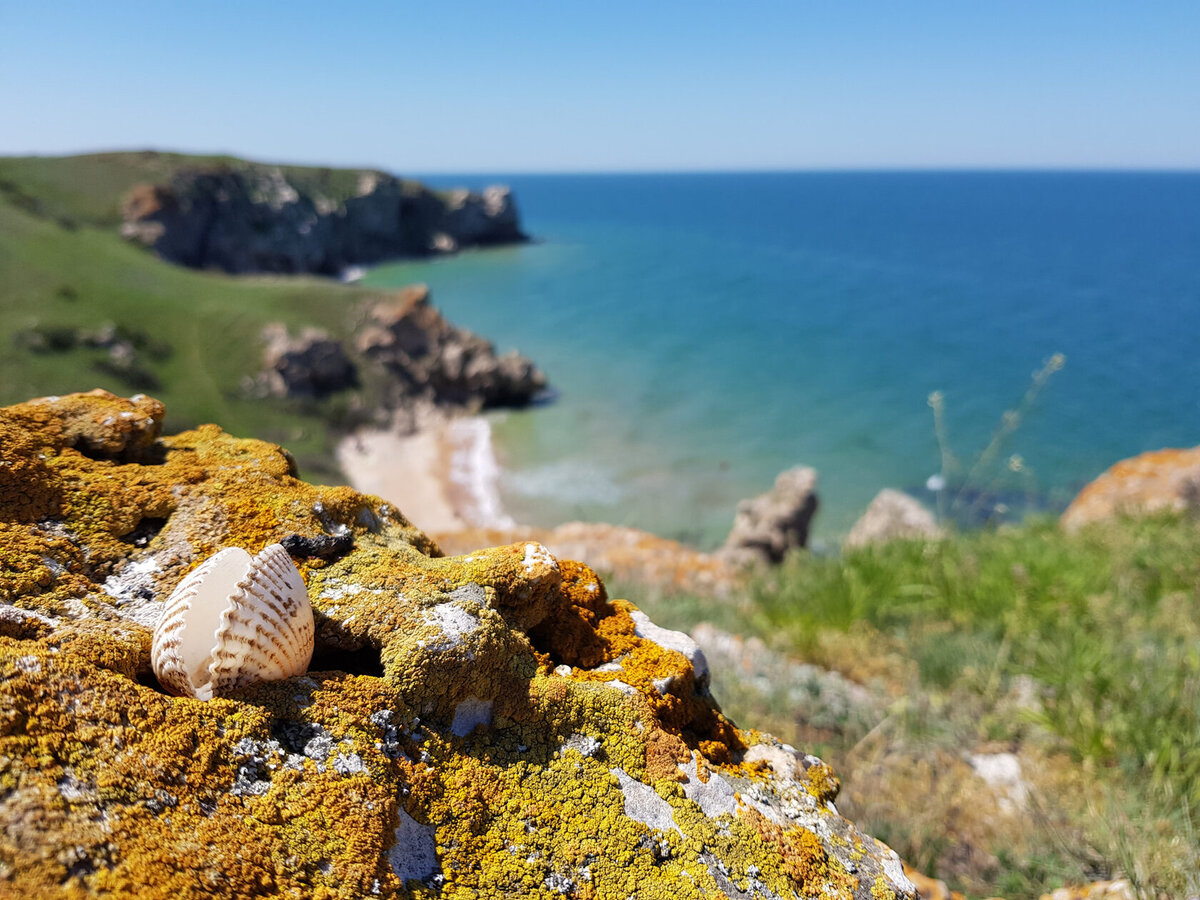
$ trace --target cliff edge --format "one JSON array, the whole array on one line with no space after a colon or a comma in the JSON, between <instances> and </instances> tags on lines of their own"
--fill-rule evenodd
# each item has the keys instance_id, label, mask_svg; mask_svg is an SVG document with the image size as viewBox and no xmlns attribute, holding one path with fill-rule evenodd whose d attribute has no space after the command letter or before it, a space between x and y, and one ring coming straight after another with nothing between
<instances>
[{"instance_id":1,"label":"cliff edge","mask_svg":"<svg viewBox=\"0 0 1200 900\"><path fill-rule=\"evenodd\" d=\"M325 178L299 169L240 162L181 166L164 183L141 183L128 190L121 201L121 235L149 248L168 261L193 268L216 269L235 274L262 273L339 275L351 267L369 265L392 259L450 253L465 248L527 241L510 189L494 185L481 192L462 190L437 192L417 182L372 170L329 171Z\"/></svg>"}]
</instances>

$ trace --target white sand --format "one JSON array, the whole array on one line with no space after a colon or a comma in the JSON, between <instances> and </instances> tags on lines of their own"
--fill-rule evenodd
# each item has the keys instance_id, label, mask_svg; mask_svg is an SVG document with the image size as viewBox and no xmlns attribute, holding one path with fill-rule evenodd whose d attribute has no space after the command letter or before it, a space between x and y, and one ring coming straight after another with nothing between
<instances>
[{"instance_id":1,"label":"white sand","mask_svg":"<svg viewBox=\"0 0 1200 900\"><path fill-rule=\"evenodd\" d=\"M405 437L386 430L363 430L347 437L337 447L337 458L351 485L361 492L377 495L393 504L414 524L427 533L457 531L468 525L457 513L448 490L442 425L436 425Z\"/></svg>"},{"instance_id":2,"label":"white sand","mask_svg":"<svg viewBox=\"0 0 1200 900\"><path fill-rule=\"evenodd\" d=\"M432 423L414 434L400 435L383 429L362 430L342 440L337 449L337 458L350 484L357 490L379 496L395 505L410 521L428 534L456 532L469 528L508 528L516 524L502 510L496 483L500 473L491 447L490 427L483 417L465 417Z\"/></svg>"}]
</instances>

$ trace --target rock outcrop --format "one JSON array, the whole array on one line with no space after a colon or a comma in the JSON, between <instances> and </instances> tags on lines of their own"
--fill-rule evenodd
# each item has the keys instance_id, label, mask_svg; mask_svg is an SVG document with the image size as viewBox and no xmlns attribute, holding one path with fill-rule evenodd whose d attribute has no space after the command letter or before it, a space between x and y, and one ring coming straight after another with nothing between
<instances>
[{"instance_id":1,"label":"rock outcrop","mask_svg":"<svg viewBox=\"0 0 1200 900\"><path fill-rule=\"evenodd\" d=\"M1090 523L1122 514L1132 515L1165 511L1186 512L1200 509L1200 447L1188 449L1167 449L1148 452L1117 463L1085 487L1070 504L1060 520L1065 529L1074 530Z\"/></svg>"},{"instance_id":2,"label":"rock outcrop","mask_svg":"<svg viewBox=\"0 0 1200 900\"><path fill-rule=\"evenodd\" d=\"M943 534L933 513L912 497L899 491L885 488L875 497L862 516L858 519L845 539L843 546L849 548L881 543L897 539L937 539Z\"/></svg>"},{"instance_id":3,"label":"rock outcrop","mask_svg":"<svg viewBox=\"0 0 1200 900\"><path fill-rule=\"evenodd\" d=\"M283 323L273 323L264 330L263 337L265 341L263 379L268 393L275 396L308 396L319 397L355 387L359 384L356 368L341 343L333 339L322 329L306 328L296 337L291 337Z\"/></svg>"},{"instance_id":4,"label":"rock outcrop","mask_svg":"<svg viewBox=\"0 0 1200 900\"><path fill-rule=\"evenodd\" d=\"M375 171L342 172L302 178L280 167L241 163L236 165L180 168L166 184L138 184L122 198L123 235L148 247L171 262L195 268L215 268L231 273L309 273L336 275L353 266L367 265L394 258L427 256L463 248L525 241L514 200L506 187L490 187L481 194L467 191L435 192L418 183ZM340 182L354 177L353 187Z\"/></svg>"},{"instance_id":5,"label":"rock outcrop","mask_svg":"<svg viewBox=\"0 0 1200 900\"><path fill-rule=\"evenodd\" d=\"M427 286L412 285L390 294L388 300L376 300L358 314L359 324L343 342L316 328L306 328L294 337L283 323L273 323L264 329L263 370L244 380L244 391L254 397L320 397L361 387L370 389L354 399L358 406L372 408L403 432L434 415L474 412L495 406L525 406L547 389L547 378L532 362L515 351L498 355L492 343L446 321L432 304Z\"/></svg>"},{"instance_id":6,"label":"rock outcrop","mask_svg":"<svg viewBox=\"0 0 1200 900\"><path fill-rule=\"evenodd\" d=\"M15 896L200 897L524 897L659 898L820 896L866 900L916 896L895 854L840 817L832 803L839 784L826 765L764 735L734 728L707 693L708 665L690 638L657 627L626 600L610 599L593 571L527 542L449 558L390 505L343 487L317 487L298 481L290 455L273 444L233 438L212 425L160 439L163 406L154 399L95 393L43 399L0 410L0 893ZM166 597L185 574L224 545L257 549L282 539L302 571L314 609L318 644L308 674L209 701L169 696L153 680L149 658L151 631Z\"/></svg>"},{"instance_id":7,"label":"rock outcrop","mask_svg":"<svg viewBox=\"0 0 1200 900\"><path fill-rule=\"evenodd\" d=\"M519 526L508 528L471 528L434 535L440 546L450 552L466 554L479 547L525 540L534 540L546 546L555 556L589 560L589 565L613 579L667 592L684 592L703 596L728 597L745 585L741 570L720 557L638 529L604 523L568 522L550 529Z\"/></svg>"},{"instance_id":8,"label":"rock outcrop","mask_svg":"<svg viewBox=\"0 0 1200 900\"><path fill-rule=\"evenodd\" d=\"M816 490L817 472L810 467L795 467L779 474L772 489L757 497L741 501L738 506L733 526L719 554L736 565L757 563L778 564L790 549L806 547L810 525L819 505Z\"/></svg>"},{"instance_id":9,"label":"rock outcrop","mask_svg":"<svg viewBox=\"0 0 1200 900\"><path fill-rule=\"evenodd\" d=\"M489 341L449 324L429 301L429 289L422 284L403 289L396 299L376 304L369 312L368 321L355 337L355 351L381 368L389 378L387 403L394 408L423 400L438 406L450 406L473 410L496 406L519 406L529 403L547 384L545 376L532 362L514 351L500 356Z\"/></svg>"}]
</instances>

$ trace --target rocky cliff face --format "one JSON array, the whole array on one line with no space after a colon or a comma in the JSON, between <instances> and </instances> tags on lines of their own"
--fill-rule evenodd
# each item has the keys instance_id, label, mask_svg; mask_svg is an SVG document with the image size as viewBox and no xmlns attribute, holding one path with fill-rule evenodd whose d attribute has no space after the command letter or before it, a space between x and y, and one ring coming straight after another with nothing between
<instances>
[{"instance_id":1,"label":"rocky cliff face","mask_svg":"<svg viewBox=\"0 0 1200 900\"><path fill-rule=\"evenodd\" d=\"M437 193L419 184L374 171L359 171L354 189L347 192L290 179L282 168L245 164L236 167L182 168L165 184L136 186L122 199L123 235L148 247L169 261L195 268L216 268L231 273L309 273L336 275L351 266L372 264L389 259L453 252L461 248L525 241L515 204L507 187L490 187L481 194L465 191Z\"/></svg>"},{"instance_id":2,"label":"rocky cliff face","mask_svg":"<svg viewBox=\"0 0 1200 900\"><path fill-rule=\"evenodd\" d=\"M436 405L476 410L489 407L525 405L548 386L545 375L528 359L513 351L499 356L491 342L450 324L430 302L430 293L425 285L412 285L399 292L395 298L372 306L366 323L355 336L355 350L387 373L391 393L387 401L391 407L403 407L420 400Z\"/></svg>"},{"instance_id":3,"label":"rocky cliff face","mask_svg":"<svg viewBox=\"0 0 1200 900\"><path fill-rule=\"evenodd\" d=\"M314 487L298 480L287 452L264 442L232 438L214 425L160 439L163 406L153 399L92 392L0 409L0 893L17 896L193 897L210 896L628 898L916 898L895 854L836 814L837 782L827 765L766 736L733 727L708 693L707 662L690 638L659 628L625 600L611 599L588 566L555 558L534 541L448 558L393 507L347 488ZM316 653L307 674L206 702L167 695L150 674L150 635L165 599L185 574L225 545L257 549L284 538L304 576L317 623Z\"/></svg>"}]
</instances>

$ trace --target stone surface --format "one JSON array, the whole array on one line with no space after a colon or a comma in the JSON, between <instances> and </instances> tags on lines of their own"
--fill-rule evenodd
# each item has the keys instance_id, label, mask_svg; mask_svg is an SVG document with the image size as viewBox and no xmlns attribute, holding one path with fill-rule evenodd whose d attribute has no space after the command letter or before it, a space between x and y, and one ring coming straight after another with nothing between
<instances>
[{"instance_id":1,"label":"stone surface","mask_svg":"<svg viewBox=\"0 0 1200 900\"><path fill-rule=\"evenodd\" d=\"M286 326L281 323L273 323L264 330L264 379L268 393L274 396L303 396L320 397L355 387L358 383L357 371L342 345L320 329L308 328L295 337L289 335Z\"/></svg>"},{"instance_id":2,"label":"stone surface","mask_svg":"<svg viewBox=\"0 0 1200 900\"><path fill-rule=\"evenodd\" d=\"M807 547L809 527L818 507L816 490L817 472L810 467L797 467L780 473L772 489L757 497L739 502L732 529L720 551L721 556L737 564L767 563L776 564L782 561L788 550Z\"/></svg>"},{"instance_id":3,"label":"stone surface","mask_svg":"<svg viewBox=\"0 0 1200 900\"><path fill-rule=\"evenodd\" d=\"M535 540L545 545L557 556L581 560L600 572L624 583L632 582L665 590L697 593L705 596L728 597L742 585L741 571L723 558L641 530L603 523L571 522L549 529L522 526L500 529L467 529L435 535L442 548L455 553L466 553L480 547L523 540Z\"/></svg>"},{"instance_id":4,"label":"stone surface","mask_svg":"<svg viewBox=\"0 0 1200 900\"><path fill-rule=\"evenodd\" d=\"M909 495L892 489L883 489L874 499L852 528L842 545L851 548L898 539L936 539L944 534L937 524L934 514Z\"/></svg>"},{"instance_id":5,"label":"stone surface","mask_svg":"<svg viewBox=\"0 0 1200 900\"><path fill-rule=\"evenodd\" d=\"M1062 526L1070 530L1120 514L1134 515L1167 510L1181 512L1200 509L1200 447L1188 449L1166 449L1144 453L1117 463L1085 487L1073 501L1061 517Z\"/></svg>"},{"instance_id":6,"label":"stone surface","mask_svg":"<svg viewBox=\"0 0 1200 900\"><path fill-rule=\"evenodd\" d=\"M833 804L838 782L821 761L729 723L697 678L684 639L658 643L627 601L609 598L594 572L527 541L450 558L387 503L344 487L317 487L298 481L290 456L274 445L231 437L212 425L160 439L161 403L100 393L37 400L0 411L0 895L194 898L200 896L641 898L916 897L896 855L839 816ZM318 623L316 653L307 674L208 702L166 695L149 674L150 633L165 598L184 575L218 549L337 534L351 537L318 556L298 558ZM291 540L295 553L325 543Z\"/></svg>"},{"instance_id":7,"label":"stone surface","mask_svg":"<svg viewBox=\"0 0 1200 900\"><path fill-rule=\"evenodd\" d=\"M471 410L495 406L518 406L530 402L547 384L544 374L529 360L514 352L498 356L491 342L448 323L431 303L427 286L414 284L401 290L395 299L376 304L368 311L367 320L355 336L355 350L384 371L389 383L389 405L400 408L421 400L440 406L453 406Z\"/></svg>"},{"instance_id":8,"label":"stone surface","mask_svg":"<svg viewBox=\"0 0 1200 900\"><path fill-rule=\"evenodd\" d=\"M490 187L481 194L465 191L437 193L419 184L374 171L360 171L353 191L335 189L332 172L325 186L295 177L280 167L244 163L235 165L184 168L174 173L169 184L141 184L130 190L122 200L123 236L149 247L169 261L195 268L216 268L232 273L271 272L337 275L349 268L401 257L420 257L469 247L525 241L516 207L508 188Z\"/></svg>"}]
</instances>

